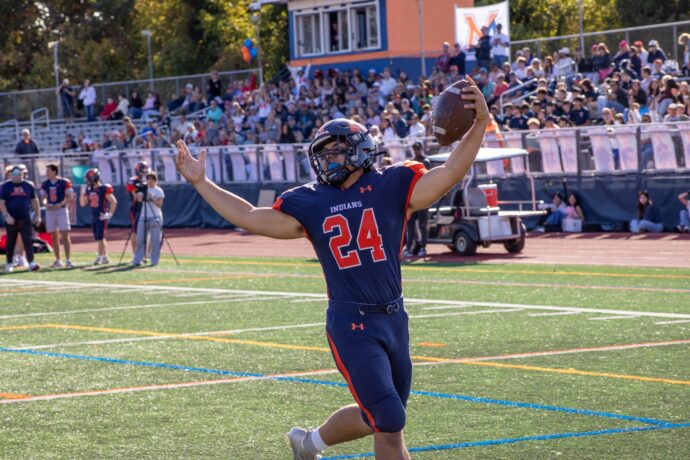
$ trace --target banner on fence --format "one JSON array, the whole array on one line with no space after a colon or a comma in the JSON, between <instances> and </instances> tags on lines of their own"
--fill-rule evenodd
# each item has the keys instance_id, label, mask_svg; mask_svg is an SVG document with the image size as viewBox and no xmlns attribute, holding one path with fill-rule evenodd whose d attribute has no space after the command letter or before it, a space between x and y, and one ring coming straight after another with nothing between
<instances>
[{"instance_id":1,"label":"banner on fence","mask_svg":"<svg viewBox=\"0 0 690 460\"><path fill-rule=\"evenodd\" d=\"M490 36L497 34L497 25L502 24L502 34L510 37L510 31L509 10L508 1L488 6L467 8L456 7L455 11L456 15L455 25L456 31L456 42L460 44L461 48L464 50L471 46L476 45L478 40L482 35L481 28L485 26L488 27Z\"/></svg>"}]
</instances>

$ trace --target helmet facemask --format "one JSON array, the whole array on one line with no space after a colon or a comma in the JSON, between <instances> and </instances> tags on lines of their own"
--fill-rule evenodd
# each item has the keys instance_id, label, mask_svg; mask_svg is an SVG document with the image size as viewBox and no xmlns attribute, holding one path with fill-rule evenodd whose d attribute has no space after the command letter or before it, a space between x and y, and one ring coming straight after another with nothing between
<instances>
[{"instance_id":1,"label":"helmet facemask","mask_svg":"<svg viewBox=\"0 0 690 460\"><path fill-rule=\"evenodd\" d=\"M373 165L376 149L375 142L372 136L367 132L358 132L347 134L330 134L319 137L310 145L309 156L310 162L320 183L338 186L345 182L350 175L358 169L367 169ZM344 155L344 162L333 161L337 155Z\"/></svg>"}]
</instances>

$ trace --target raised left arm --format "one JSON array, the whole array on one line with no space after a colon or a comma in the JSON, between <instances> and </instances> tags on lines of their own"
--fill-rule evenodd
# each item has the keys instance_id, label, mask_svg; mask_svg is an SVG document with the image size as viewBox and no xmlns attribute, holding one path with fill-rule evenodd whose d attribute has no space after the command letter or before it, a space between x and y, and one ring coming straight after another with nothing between
<instances>
[{"instance_id":1,"label":"raised left arm","mask_svg":"<svg viewBox=\"0 0 690 460\"><path fill-rule=\"evenodd\" d=\"M462 89L462 98L466 101L465 107L476 111L474 124L454 149L446 162L442 165L432 169L421 177L414 188L409 205L408 212L412 212L426 208L438 200L466 175L478 152L484 137L485 132L490 120L488 107L481 92L473 80L468 75L467 79L471 85Z\"/></svg>"}]
</instances>

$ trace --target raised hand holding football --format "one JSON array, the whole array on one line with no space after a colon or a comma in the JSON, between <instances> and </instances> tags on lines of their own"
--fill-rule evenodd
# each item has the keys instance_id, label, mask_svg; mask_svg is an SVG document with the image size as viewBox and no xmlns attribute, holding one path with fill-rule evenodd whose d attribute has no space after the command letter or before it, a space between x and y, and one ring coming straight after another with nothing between
<instances>
[{"instance_id":1,"label":"raised hand holding football","mask_svg":"<svg viewBox=\"0 0 690 460\"><path fill-rule=\"evenodd\" d=\"M461 139L473 125L475 117L475 110L465 108L466 101L462 98L462 88L470 86L469 82L462 79L445 89L441 94L433 109L432 118L432 131L440 145L445 146L449 145Z\"/></svg>"}]
</instances>

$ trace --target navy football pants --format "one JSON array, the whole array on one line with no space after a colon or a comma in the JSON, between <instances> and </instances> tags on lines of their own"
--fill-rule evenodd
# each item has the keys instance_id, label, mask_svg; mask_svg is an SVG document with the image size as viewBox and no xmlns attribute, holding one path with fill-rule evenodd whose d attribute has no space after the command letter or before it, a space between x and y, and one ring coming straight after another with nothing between
<instances>
[{"instance_id":1,"label":"navy football pants","mask_svg":"<svg viewBox=\"0 0 690 460\"><path fill-rule=\"evenodd\" d=\"M404 309L402 298L389 304L381 305L371 305L329 301L326 330L332 354L339 370L347 381L349 389L361 410L364 421L376 432L385 432L394 433L402 430L406 420L406 404L410 392L412 375L412 365L409 350L408 315Z\"/></svg>"}]
</instances>

